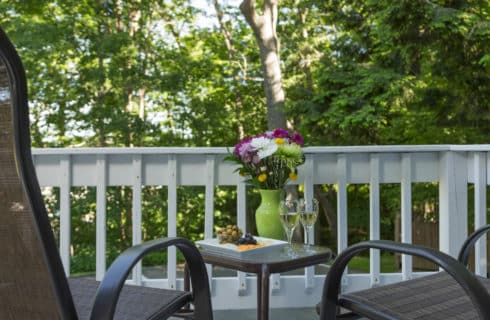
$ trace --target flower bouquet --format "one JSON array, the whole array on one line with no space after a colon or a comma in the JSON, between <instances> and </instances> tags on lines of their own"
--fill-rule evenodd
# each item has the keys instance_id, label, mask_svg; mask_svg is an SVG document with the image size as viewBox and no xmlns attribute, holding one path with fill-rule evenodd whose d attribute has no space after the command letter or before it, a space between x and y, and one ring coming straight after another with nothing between
<instances>
[{"instance_id":1,"label":"flower bouquet","mask_svg":"<svg viewBox=\"0 0 490 320\"><path fill-rule=\"evenodd\" d=\"M245 138L235 145L233 152L224 159L238 163L241 167L237 169L240 175L250 178L246 181L260 189L272 190L283 189L288 180L296 180L297 176L297 167L304 162L304 155L302 149L304 141L302 137L299 133L292 133L283 129L277 129L255 136Z\"/></svg>"},{"instance_id":2,"label":"flower bouquet","mask_svg":"<svg viewBox=\"0 0 490 320\"><path fill-rule=\"evenodd\" d=\"M289 180L296 180L297 176L297 167L304 162L304 155L302 149L304 140L299 133L291 133L283 129L276 129L256 136L246 138L240 141L234 148L233 152L228 155L225 159L239 164L241 166L236 170L243 176L248 177L247 182L258 188L261 196L261 202L255 213L255 217L257 229L259 236L276 239L284 239L284 234L279 215L280 196L284 187Z\"/></svg>"}]
</instances>

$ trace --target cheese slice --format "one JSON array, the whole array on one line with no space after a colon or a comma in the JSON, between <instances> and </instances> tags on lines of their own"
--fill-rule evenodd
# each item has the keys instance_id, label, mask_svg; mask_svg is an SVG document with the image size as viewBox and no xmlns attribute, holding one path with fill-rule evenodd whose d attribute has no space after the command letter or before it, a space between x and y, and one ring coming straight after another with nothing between
<instances>
[{"instance_id":1,"label":"cheese slice","mask_svg":"<svg viewBox=\"0 0 490 320\"><path fill-rule=\"evenodd\" d=\"M262 244L241 244L237 246L239 251L244 251L259 248L265 246Z\"/></svg>"}]
</instances>

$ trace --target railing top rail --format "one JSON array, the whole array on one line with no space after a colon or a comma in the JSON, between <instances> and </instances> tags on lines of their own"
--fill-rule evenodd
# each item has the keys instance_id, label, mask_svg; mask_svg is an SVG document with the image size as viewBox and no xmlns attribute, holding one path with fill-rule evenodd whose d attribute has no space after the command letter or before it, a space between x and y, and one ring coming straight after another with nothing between
<instances>
[{"instance_id":1,"label":"railing top rail","mask_svg":"<svg viewBox=\"0 0 490 320\"><path fill-rule=\"evenodd\" d=\"M305 148L305 153L388 153L411 152L431 152L454 151L477 151L486 152L490 151L490 144L475 144L471 145L387 145L365 146L336 146L328 147L324 146L316 147L309 147Z\"/></svg>"},{"instance_id":2,"label":"railing top rail","mask_svg":"<svg viewBox=\"0 0 490 320\"><path fill-rule=\"evenodd\" d=\"M308 147L304 148L304 152L308 154L323 153L378 153L421 152L465 151L482 152L490 152L490 144L474 144L472 145L399 145L355 146L330 146ZM37 155L82 154L226 154L230 148L222 147L123 147L119 148L111 147L107 148L34 148L33 153Z\"/></svg>"}]
</instances>

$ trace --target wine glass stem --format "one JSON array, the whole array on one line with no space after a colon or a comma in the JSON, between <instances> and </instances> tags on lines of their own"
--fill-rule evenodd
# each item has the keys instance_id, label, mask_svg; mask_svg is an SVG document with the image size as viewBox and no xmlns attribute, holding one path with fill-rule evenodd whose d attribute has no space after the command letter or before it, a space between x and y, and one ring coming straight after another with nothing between
<instances>
[{"instance_id":1,"label":"wine glass stem","mask_svg":"<svg viewBox=\"0 0 490 320\"><path fill-rule=\"evenodd\" d=\"M309 234L308 230L309 231L307 227L304 227L304 231L305 243L306 246L309 246Z\"/></svg>"},{"instance_id":2,"label":"wine glass stem","mask_svg":"<svg viewBox=\"0 0 490 320\"><path fill-rule=\"evenodd\" d=\"M288 239L289 246L291 246L292 240L292 231L290 230L286 232L287 236L287 241Z\"/></svg>"}]
</instances>

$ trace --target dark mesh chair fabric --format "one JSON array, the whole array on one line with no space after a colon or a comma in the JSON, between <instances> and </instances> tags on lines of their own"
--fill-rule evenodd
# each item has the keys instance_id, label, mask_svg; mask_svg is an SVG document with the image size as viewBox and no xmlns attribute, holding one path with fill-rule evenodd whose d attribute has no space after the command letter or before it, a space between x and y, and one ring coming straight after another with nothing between
<instances>
[{"instance_id":1,"label":"dark mesh chair fabric","mask_svg":"<svg viewBox=\"0 0 490 320\"><path fill-rule=\"evenodd\" d=\"M365 308L369 308L394 319L419 320L433 320L480 319L475 309L468 296L457 282L445 272L440 272L433 275L423 277L407 281L341 295L339 298L339 305L350 307L355 311L357 310L356 306L361 305ZM490 290L490 280L478 277L479 281L485 286L487 290Z\"/></svg>"},{"instance_id":2,"label":"dark mesh chair fabric","mask_svg":"<svg viewBox=\"0 0 490 320\"><path fill-rule=\"evenodd\" d=\"M463 245L457 260L449 255L429 248L390 241L377 240L362 242L345 249L335 260L326 278L320 309L320 320L343 318L345 314L353 319L357 316L377 320L436 320L477 319L486 320L490 319L490 280L473 274L467 269L469 255L478 238L490 229L489 224L474 232ZM360 252L370 249L377 249L416 256L426 259L438 265L444 271L396 283L348 293L341 293L341 278L349 261Z\"/></svg>"},{"instance_id":3,"label":"dark mesh chair fabric","mask_svg":"<svg viewBox=\"0 0 490 320\"><path fill-rule=\"evenodd\" d=\"M161 319L161 315L169 315L173 314L186 304L192 301L192 296L190 292L186 292L174 290L163 290L154 288L126 285L123 288L119 297L114 318L120 320L147 319ZM78 316L80 320L88 320L95 295L99 282L91 279L83 278L70 278L68 281L71 290ZM168 302L162 305L162 301Z\"/></svg>"},{"instance_id":4,"label":"dark mesh chair fabric","mask_svg":"<svg viewBox=\"0 0 490 320\"><path fill-rule=\"evenodd\" d=\"M195 318L204 319L212 319L211 303L207 275L204 263L198 251L190 241L177 238L155 240L130 248L114 261L101 283L85 278L66 279L56 244L39 187L31 159L26 79L20 58L4 32L0 28L0 320L17 319L41 320L64 319L89 319L92 311L92 319L165 319L190 302L194 305ZM123 286L126 277L132 267L141 257L150 252L166 249L170 245L174 245L183 253L189 268L193 292L149 288L137 286Z\"/></svg>"}]
</instances>

